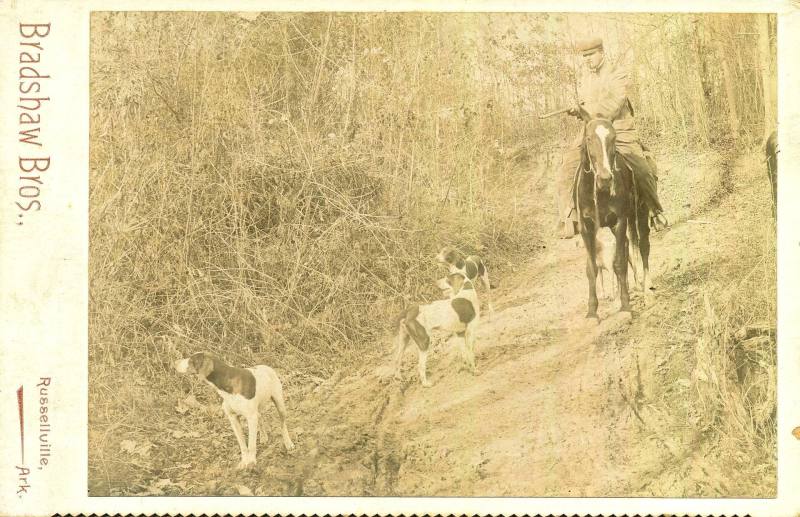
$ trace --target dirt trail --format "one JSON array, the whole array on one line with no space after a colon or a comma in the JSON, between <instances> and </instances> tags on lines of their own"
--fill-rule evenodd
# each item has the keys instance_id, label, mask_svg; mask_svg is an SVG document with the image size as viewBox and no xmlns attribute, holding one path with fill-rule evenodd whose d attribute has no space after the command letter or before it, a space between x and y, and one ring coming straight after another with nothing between
<instances>
[{"instance_id":1,"label":"dirt trail","mask_svg":"<svg viewBox=\"0 0 800 517\"><path fill-rule=\"evenodd\" d=\"M478 377L458 369L459 362L453 341L439 345L428 362L433 388L421 388L415 374L415 353L409 351L404 362L405 381L392 380L391 355L388 351L380 365L320 386L296 408L295 422L301 421L298 454L287 458L273 443L269 451L290 463L268 466L263 478L282 480L263 491L311 495L382 494L413 495L585 495L597 491L593 479L602 468L602 482L630 477L630 453L623 454L613 441L620 422L607 425L616 413L626 412L616 385L625 352L597 337L624 329L628 321L615 314L617 303L604 302L602 317L609 317L600 325L584 319L586 286L583 270L584 250L566 242L515 274L525 280L496 298L497 313L491 318L485 317L478 337ZM568 458L581 458L579 465Z\"/></svg>"},{"instance_id":2,"label":"dirt trail","mask_svg":"<svg viewBox=\"0 0 800 517\"><path fill-rule=\"evenodd\" d=\"M584 318L587 292L583 250L572 242L554 241L541 256L498 279L501 287L494 291L495 316L484 315L476 347L478 376L460 370L454 343L439 344L429 358L428 373L434 387L423 389L416 378L416 354L409 347L404 360L404 382L391 379L392 343L390 335L381 345L387 351L379 360L330 379L312 389L293 394L289 401L291 428L298 449L290 455L283 450L272 410L265 417L268 440L260 446L258 467L248 472L233 472L235 444L223 418L213 420L219 431L218 446L231 453L214 469L198 465L186 471L187 478L210 480L206 485L185 487L184 493L233 493L245 486L256 495L305 495L672 496L725 493L729 487L714 479L717 471L703 456L703 440L693 428L679 402L687 396L676 357L682 354L674 333L667 335L658 321L679 314L687 295L668 284L677 276L695 273L719 260L719 244L759 223L741 209L740 199L766 195L759 168L740 166L741 188L701 215L702 221L677 221L670 230L654 235L651 268L654 290L650 305L645 309L639 293L633 293L633 319L618 314L619 301L600 300L601 325ZM689 331L680 331L685 344L695 339ZM662 371L670 369L669 386ZM665 412L663 399L672 401Z\"/></svg>"},{"instance_id":3,"label":"dirt trail","mask_svg":"<svg viewBox=\"0 0 800 517\"><path fill-rule=\"evenodd\" d=\"M663 273L697 266L699 261L713 261L716 244L728 232L742 231L722 223L738 205L736 197L757 194L738 190L719 207L703 214L701 224L678 222L669 231L654 235L651 271L655 290L648 309L635 292L633 320L618 314L618 301L601 300L601 325L584 319L587 292L583 249L570 242L555 242L541 257L499 280L507 288L495 290L495 316L484 315L477 346L478 376L460 370L454 342L439 344L431 355L428 370L434 387L423 389L415 376L416 354L409 348L404 361L404 382L391 379L392 343L387 335L386 353L378 363L327 381L310 392L295 396L294 423L298 433L298 452L288 457L273 439L262 457L277 457L261 473L241 475L259 486L255 493L307 495L411 495L572 496L679 495L694 493L710 467L699 452L701 439L679 413L668 415L651 403L655 370L674 349L665 345L665 336L648 336L649 326L665 312L664 306L682 302L660 285ZM710 486L710 492L723 491L725 486Z\"/></svg>"}]
</instances>

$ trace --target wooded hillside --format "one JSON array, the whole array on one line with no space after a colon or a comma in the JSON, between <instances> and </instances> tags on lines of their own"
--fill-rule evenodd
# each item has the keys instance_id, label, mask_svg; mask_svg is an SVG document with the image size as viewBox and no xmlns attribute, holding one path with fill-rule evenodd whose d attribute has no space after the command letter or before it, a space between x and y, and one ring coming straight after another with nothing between
<instances>
[{"instance_id":1,"label":"wooded hillside","mask_svg":"<svg viewBox=\"0 0 800 517\"><path fill-rule=\"evenodd\" d=\"M609 58L629 63L634 79L632 98L642 135L651 147L689 152L756 144L775 124L775 16L728 15L390 14L329 13L293 14L98 13L92 18L91 280L93 353L114 361L159 354L159 336L181 336L187 344L234 342L243 356L278 356L320 376L335 366L320 350L345 358L362 352L405 298L430 294L434 252L445 243L484 253L498 267L517 256L529 256L549 235L556 215L549 178L542 179L540 192L518 192L526 161L539 160L550 171L560 162L559 147L577 131L577 122L565 116L539 121L536 115L574 103L574 40L590 33L605 37ZM535 199L538 217L521 219L515 205Z\"/></svg>"}]
</instances>

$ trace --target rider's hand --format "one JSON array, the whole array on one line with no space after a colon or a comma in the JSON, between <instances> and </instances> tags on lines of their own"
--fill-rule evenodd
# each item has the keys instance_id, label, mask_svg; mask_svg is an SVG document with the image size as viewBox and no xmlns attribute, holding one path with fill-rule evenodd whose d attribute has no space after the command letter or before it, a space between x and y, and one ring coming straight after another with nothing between
<instances>
[{"instance_id":1,"label":"rider's hand","mask_svg":"<svg viewBox=\"0 0 800 517\"><path fill-rule=\"evenodd\" d=\"M573 116L580 117L580 113L578 108L576 107L572 107L574 108L570 108L567 112L567 114Z\"/></svg>"}]
</instances>

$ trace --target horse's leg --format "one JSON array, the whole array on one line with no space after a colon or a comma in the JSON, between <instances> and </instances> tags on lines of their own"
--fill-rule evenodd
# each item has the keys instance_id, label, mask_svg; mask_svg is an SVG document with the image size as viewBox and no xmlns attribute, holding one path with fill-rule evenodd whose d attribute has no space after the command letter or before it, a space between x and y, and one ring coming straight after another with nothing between
<instances>
[{"instance_id":1,"label":"horse's leg","mask_svg":"<svg viewBox=\"0 0 800 517\"><path fill-rule=\"evenodd\" d=\"M629 234L635 233L636 238L628 240L629 244L628 261L634 277L634 289L643 289L643 283L639 283L639 271L638 264L641 256L639 247L633 244L634 241L638 241L638 237L641 233L640 226L637 219L640 212L639 207L643 206L647 216L647 210L646 205L640 200L639 195L637 182L632 168L626 164L626 169L630 174L630 181L629 185L631 190L633 205L631 209L634 219L629 219L628 224L633 226L627 228Z\"/></svg>"},{"instance_id":2,"label":"horse's leg","mask_svg":"<svg viewBox=\"0 0 800 517\"><path fill-rule=\"evenodd\" d=\"M635 246L629 241L629 247L628 262L633 275L634 289L643 289L643 282L640 282L640 276L638 264L641 260L641 250Z\"/></svg>"},{"instance_id":3,"label":"horse's leg","mask_svg":"<svg viewBox=\"0 0 800 517\"><path fill-rule=\"evenodd\" d=\"M778 218L778 187L776 184L778 178L774 171L771 178L770 177L772 189L772 218Z\"/></svg>"},{"instance_id":4,"label":"horse's leg","mask_svg":"<svg viewBox=\"0 0 800 517\"><path fill-rule=\"evenodd\" d=\"M768 157L768 174L771 188L772 196L772 211L773 217L776 217L777 199L777 195L776 180L777 182L776 172L773 167L771 163L771 158Z\"/></svg>"},{"instance_id":5,"label":"horse's leg","mask_svg":"<svg viewBox=\"0 0 800 517\"><path fill-rule=\"evenodd\" d=\"M778 150L777 145L777 131L773 131L769 136L765 145L767 168L772 194L772 209L773 217L776 217L777 205L777 183L778 179L777 175L778 171L778 165L777 154Z\"/></svg>"},{"instance_id":6,"label":"horse's leg","mask_svg":"<svg viewBox=\"0 0 800 517\"><path fill-rule=\"evenodd\" d=\"M614 274L611 275L612 289L612 295L611 300L615 300L619 294L619 289L618 280L616 272L613 268L613 258L612 261L612 270L614 270ZM617 225L609 226L609 229L615 237L615 243L616 243L616 237ZM616 244L615 244L614 253L616 256ZM635 279L637 274L634 269L634 277ZM629 261L630 263L630 256Z\"/></svg>"},{"instance_id":7,"label":"horse's leg","mask_svg":"<svg viewBox=\"0 0 800 517\"><path fill-rule=\"evenodd\" d=\"M628 248L627 225L627 217L620 216L614 229L615 239L615 251L613 267L617 278L621 305L620 311L630 312L631 310L627 278L628 266Z\"/></svg>"},{"instance_id":8,"label":"horse's leg","mask_svg":"<svg viewBox=\"0 0 800 517\"><path fill-rule=\"evenodd\" d=\"M639 230L639 255L641 259L642 269L642 285L643 301L645 306L649 304L650 290L649 259L650 245L649 236L650 232L649 221L648 222L649 211L645 204L637 208L637 222Z\"/></svg>"},{"instance_id":9,"label":"horse's leg","mask_svg":"<svg viewBox=\"0 0 800 517\"><path fill-rule=\"evenodd\" d=\"M597 314L598 302L596 287L597 276L596 259L596 248L595 243L596 233L593 222L591 223L584 220L582 227L581 234L587 254L586 271L589 287L589 293L588 308L586 318L598 318Z\"/></svg>"},{"instance_id":10,"label":"horse's leg","mask_svg":"<svg viewBox=\"0 0 800 517\"><path fill-rule=\"evenodd\" d=\"M605 267L604 246L599 237L599 229L595 241L595 263L599 285L600 299L606 299L605 280L604 271Z\"/></svg>"}]
</instances>

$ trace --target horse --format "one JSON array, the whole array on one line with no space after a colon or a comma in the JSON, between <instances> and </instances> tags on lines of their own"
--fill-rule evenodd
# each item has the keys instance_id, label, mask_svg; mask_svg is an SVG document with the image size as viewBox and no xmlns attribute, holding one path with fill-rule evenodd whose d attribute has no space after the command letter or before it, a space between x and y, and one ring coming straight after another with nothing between
<instances>
[{"instance_id":1,"label":"horse","mask_svg":"<svg viewBox=\"0 0 800 517\"><path fill-rule=\"evenodd\" d=\"M778 151L777 146L777 131L773 131L766 141L765 150L768 176L770 183L772 195L772 213L774 218L776 217L777 197L777 155Z\"/></svg>"},{"instance_id":2,"label":"horse","mask_svg":"<svg viewBox=\"0 0 800 517\"><path fill-rule=\"evenodd\" d=\"M639 198L633 172L623 158L618 161L615 142L616 134L611 120L600 117L590 117L581 107L581 117L584 121L582 161L576 173L574 189L574 201L578 211L578 224L587 254L586 273L589 285L589 294L587 318L599 319L597 314L598 302L596 289L597 269L596 252L597 233L600 227L609 227L615 238L613 268L618 284L621 312L631 312L628 281L629 241L634 252L638 251L642 266L642 289L646 304L649 287L649 210L644 201Z\"/></svg>"}]
</instances>

